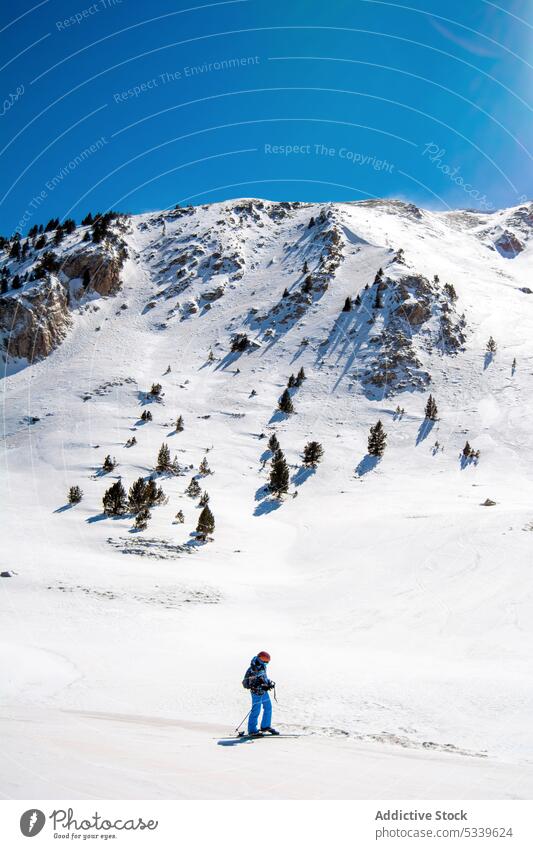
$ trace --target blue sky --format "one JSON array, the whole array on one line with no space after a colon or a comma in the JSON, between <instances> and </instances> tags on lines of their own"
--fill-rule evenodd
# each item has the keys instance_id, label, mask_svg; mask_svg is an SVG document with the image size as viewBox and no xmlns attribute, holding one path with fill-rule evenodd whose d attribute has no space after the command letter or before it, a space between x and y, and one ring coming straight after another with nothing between
<instances>
[{"instance_id":1,"label":"blue sky","mask_svg":"<svg viewBox=\"0 0 533 849\"><path fill-rule=\"evenodd\" d=\"M486 210L519 204L532 196L531 125L533 6L528 0L449 0L445 5L434 0L328 0L245 1L218 3L119 0L22 2L4 8L0 26L2 42L1 177L0 231L6 235L56 216L81 218L87 211L114 209L131 212L245 196L309 200L357 200L372 197L400 197L431 208L466 207Z\"/></svg>"}]
</instances>

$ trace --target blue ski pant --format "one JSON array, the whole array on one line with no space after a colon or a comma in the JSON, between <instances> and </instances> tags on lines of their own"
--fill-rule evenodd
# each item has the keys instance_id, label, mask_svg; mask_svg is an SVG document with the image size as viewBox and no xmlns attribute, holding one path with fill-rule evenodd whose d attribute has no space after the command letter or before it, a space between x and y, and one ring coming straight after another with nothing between
<instances>
[{"instance_id":1,"label":"blue ski pant","mask_svg":"<svg viewBox=\"0 0 533 849\"><path fill-rule=\"evenodd\" d=\"M256 731L261 708L263 709L261 728L265 729L271 726L272 708L271 700L268 692L258 694L252 693L252 707L248 721L248 734Z\"/></svg>"}]
</instances>

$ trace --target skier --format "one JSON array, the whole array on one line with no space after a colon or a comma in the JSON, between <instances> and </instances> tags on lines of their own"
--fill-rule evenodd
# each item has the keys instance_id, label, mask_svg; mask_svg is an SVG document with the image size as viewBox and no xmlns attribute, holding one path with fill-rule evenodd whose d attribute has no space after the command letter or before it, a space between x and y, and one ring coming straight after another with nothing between
<instances>
[{"instance_id":1,"label":"skier","mask_svg":"<svg viewBox=\"0 0 533 849\"><path fill-rule=\"evenodd\" d=\"M267 665L270 661L270 653L261 650L252 660L243 680L243 686L251 691L252 705L248 720L248 734L253 737L259 737L266 733L278 735L278 731L271 726L272 704L268 691L275 688L275 683L267 677ZM260 731L257 726L262 707L263 711Z\"/></svg>"}]
</instances>

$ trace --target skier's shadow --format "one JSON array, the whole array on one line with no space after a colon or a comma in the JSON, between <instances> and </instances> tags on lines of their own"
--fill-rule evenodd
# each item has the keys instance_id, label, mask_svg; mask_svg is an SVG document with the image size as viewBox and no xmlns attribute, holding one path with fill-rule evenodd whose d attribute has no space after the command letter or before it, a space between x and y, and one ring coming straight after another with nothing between
<instances>
[{"instance_id":1,"label":"skier's shadow","mask_svg":"<svg viewBox=\"0 0 533 849\"><path fill-rule=\"evenodd\" d=\"M217 745L229 747L237 745L255 742L248 737L233 737L231 738L225 738L217 740Z\"/></svg>"}]
</instances>

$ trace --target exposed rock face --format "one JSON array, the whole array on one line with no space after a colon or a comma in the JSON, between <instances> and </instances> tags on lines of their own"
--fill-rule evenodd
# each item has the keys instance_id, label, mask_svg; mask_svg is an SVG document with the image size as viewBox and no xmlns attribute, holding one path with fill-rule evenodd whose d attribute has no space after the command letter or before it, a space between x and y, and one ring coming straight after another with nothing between
<instances>
[{"instance_id":1,"label":"exposed rock face","mask_svg":"<svg viewBox=\"0 0 533 849\"><path fill-rule=\"evenodd\" d=\"M0 330L3 336L3 345L7 355L14 358L25 358L31 361L45 357L62 342L71 323L68 305L68 293L66 287L53 276L26 292L24 298L0 298Z\"/></svg>"},{"instance_id":2,"label":"exposed rock face","mask_svg":"<svg viewBox=\"0 0 533 849\"><path fill-rule=\"evenodd\" d=\"M120 272L127 254L126 245L114 232L110 232L104 241L96 245L80 248L79 242L68 251L68 240L61 243L59 255L47 247L30 250L30 260L20 258L11 263L11 274L25 274L18 288L12 287L10 292L0 299L0 347L4 352L4 358L26 359L30 362L48 356L63 340L72 323L71 311L79 307L78 296L96 293L103 297L115 295L121 286ZM76 279L81 280L78 292L70 286L70 281ZM45 267L42 262L47 256L49 261Z\"/></svg>"},{"instance_id":3,"label":"exposed rock face","mask_svg":"<svg viewBox=\"0 0 533 849\"><path fill-rule=\"evenodd\" d=\"M436 348L444 353L455 354L465 342L465 317L458 315L455 306L455 291L452 286L441 287L437 280L431 281L419 274L408 274L397 279L385 278L372 288L379 291L383 301L382 322L380 331L371 333L369 340L372 350L361 376L370 396L374 396L375 388L379 388L382 397L407 389L423 389L431 382L431 375L424 367L413 343L416 336L420 345L429 353ZM374 300L372 289L369 296Z\"/></svg>"},{"instance_id":4,"label":"exposed rock face","mask_svg":"<svg viewBox=\"0 0 533 849\"><path fill-rule=\"evenodd\" d=\"M225 288L222 284L210 291L205 291L201 294L204 301L211 302L219 299L224 295Z\"/></svg>"},{"instance_id":5,"label":"exposed rock face","mask_svg":"<svg viewBox=\"0 0 533 849\"><path fill-rule=\"evenodd\" d=\"M513 258L515 257L524 250L524 246L520 240L516 237L517 236L506 229L495 242L496 248L501 255L507 258Z\"/></svg>"},{"instance_id":6,"label":"exposed rock face","mask_svg":"<svg viewBox=\"0 0 533 849\"><path fill-rule=\"evenodd\" d=\"M67 257L62 265L61 270L68 278L83 278L84 272L88 270L90 277L90 288L102 296L115 295L121 286L120 275L121 263L119 259L102 250L100 251L82 251Z\"/></svg>"}]
</instances>

